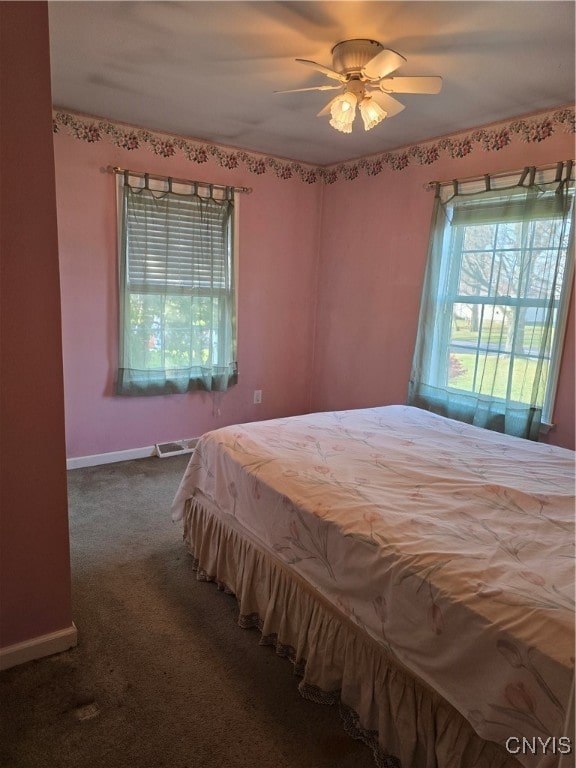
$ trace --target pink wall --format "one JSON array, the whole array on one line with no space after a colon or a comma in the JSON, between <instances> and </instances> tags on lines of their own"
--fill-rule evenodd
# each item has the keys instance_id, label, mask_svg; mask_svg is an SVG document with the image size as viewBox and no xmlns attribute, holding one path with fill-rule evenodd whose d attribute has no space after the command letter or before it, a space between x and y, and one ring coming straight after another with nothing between
<instances>
[{"instance_id":1,"label":"pink wall","mask_svg":"<svg viewBox=\"0 0 576 768\"><path fill-rule=\"evenodd\" d=\"M1 308L2 382L0 403L2 428L1 460L2 482L1 495L0 622L0 643L3 648L71 627L70 569L68 533L58 254L51 115L51 94L47 4L4 2L0 4L1 23L0 60L2 191L1 222Z\"/></svg>"},{"instance_id":2,"label":"pink wall","mask_svg":"<svg viewBox=\"0 0 576 768\"><path fill-rule=\"evenodd\" d=\"M310 383L314 331L318 234L322 189L319 184L306 184L299 180L281 180L271 173L256 176L243 167L228 171L212 160L197 166L182 156L167 158L156 156L148 148L126 151L108 142L86 143L62 131L54 137L59 229L65 383L67 456L77 457L148 446L160 441L197 436L208 430L227 424L305 412L309 409ZM226 393L193 393L176 396L125 398L113 395L117 348L116 220L114 175L103 171L109 164L161 174L254 188L252 193L239 195L239 250L238 343L239 383ZM263 404L253 405L253 389L263 390Z\"/></svg>"},{"instance_id":3,"label":"pink wall","mask_svg":"<svg viewBox=\"0 0 576 768\"><path fill-rule=\"evenodd\" d=\"M325 187L320 250L320 276L317 312L317 335L312 397L312 410L340 409L405 402L416 333L421 289L426 261L433 193L425 190L426 183L511 170L570 159L574 157L574 136L559 129L553 136L540 143L525 143L516 135L508 146L498 151L487 152L478 148L465 158L455 159L445 155L430 166L411 164L403 170L386 169L374 177L361 174L353 181L341 180ZM574 449L574 292L554 416L556 426L549 436L548 441Z\"/></svg>"},{"instance_id":4,"label":"pink wall","mask_svg":"<svg viewBox=\"0 0 576 768\"><path fill-rule=\"evenodd\" d=\"M511 143L498 151L484 151L479 144L464 158L452 159L446 151L428 167L412 160L404 170L385 169L372 177L363 172L351 182L340 172L336 181L327 185L277 178L274 173L253 174L241 163L230 171L212 158L200 166L188 160L181 154L165 159L145 148L127 151L103 136L99 142L88 142L63 127L55 137L55 149L62 294L67 450L70 458L153 445L159 441L195 436L225 424L320 410L405 402L426 257L433 196L424 186L429 182L551 163L573 157L573 136L558 125L552 137L530 144L514 133ZM103 170L110 164L162 174L253 187L255 192L240 199L239 344L240 383L225 394L194 393L180 396L126 399L112 395L117 346L116 227L114 177ZM574 309L572 305L555 415L556 426L548 440L564 446L574 447ZM263 389L263 405L253 406L253 389Z\"/></svg>"}]
</instances>

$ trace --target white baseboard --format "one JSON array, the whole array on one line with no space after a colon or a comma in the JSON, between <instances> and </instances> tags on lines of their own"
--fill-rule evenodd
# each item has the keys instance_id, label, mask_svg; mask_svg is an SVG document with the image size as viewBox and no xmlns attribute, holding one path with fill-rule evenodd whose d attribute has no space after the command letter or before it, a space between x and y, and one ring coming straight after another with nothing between
<instances>
[{"instance_id":1,"label":"white baseboard","mask_svg":"<svg viewBox=\"0 0 576 768\"><path fill-rule=\"evenodd\" d=\"M70 627L9 646L0 649L0 670L4 670L26 662L41 658L68 650L77 644L77 629L73 622Z\"/></svg>"},{"instance_id":2,"label":"white baseboard","mask_svg":"<svg viewBox=\"0 0 576 768\"><path fill-rule=\"evenodd\" d=\"M156 455L155 445L146 447L132 449L88 456L71 458L67 459L67 468L68 470L130 460L150 457Z\"/></svg>"}]
</instances>

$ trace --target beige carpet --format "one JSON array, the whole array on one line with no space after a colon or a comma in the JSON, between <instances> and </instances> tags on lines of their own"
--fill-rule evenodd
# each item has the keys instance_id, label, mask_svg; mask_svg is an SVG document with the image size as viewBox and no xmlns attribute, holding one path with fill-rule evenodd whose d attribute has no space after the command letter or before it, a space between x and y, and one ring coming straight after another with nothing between
<instances>
[{"instance_id":1,"label":"beige carpet","mask_svg":"<svg viewBox=\"0 0 576 768\"><path fill-rule=\"evenodd\" d=\"M304 700L299 696L290 662L277 657L271 647L260 647L258 632L237 627L236 599L218 591L214 585L197 581L182 541L180 526L171 522L168 509L189 456L160 459L155 458L70 471L69 488L74 617L79 633L78 648L0 673L0 766L10 768L244 768L375 768L370 750L344 733L337 710Z\"/></svg>"}]
</instances>

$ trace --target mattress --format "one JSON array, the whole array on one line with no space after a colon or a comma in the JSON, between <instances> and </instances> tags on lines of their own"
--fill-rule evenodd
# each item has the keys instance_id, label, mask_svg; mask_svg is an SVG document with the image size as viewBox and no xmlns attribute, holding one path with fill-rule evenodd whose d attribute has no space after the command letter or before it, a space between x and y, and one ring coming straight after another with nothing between
<instances>
[{"instance_id":1,"label":"mattress","mask_svg":"<svg viewBox=\"0 0 576 768\"><path fill-rule=\"evenodd\" d=\"M574 453L563 449L493 433L404 405L314 414L227 427L203 435L192 457L173 504L173 519L182 519L190 499L196 499L301 579L326 603L382 649L383 654L452 706L483 740L496 743L526 768L542 768L559 765L573 732L574 644Z\"/></svg>"}]
</instances>

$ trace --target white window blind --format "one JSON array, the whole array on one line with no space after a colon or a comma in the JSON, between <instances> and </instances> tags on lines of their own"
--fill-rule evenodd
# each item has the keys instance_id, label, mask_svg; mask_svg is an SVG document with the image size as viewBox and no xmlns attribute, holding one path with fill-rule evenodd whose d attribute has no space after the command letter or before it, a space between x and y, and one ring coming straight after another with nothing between
<instances>
[{"instance_id":1,"label":"white window blind","mask_svg":"<svg viewBox=\"0 0 576 768\"><path fill-rule=\"evenodd\" d=\"M141 191L132 195L127 214L128 262L127 277L131 288L143 292L169 289L175 292L229 290L229 235L227 221L223 222L221 212L217 207L198 204L198 199L172 196L152 200L143 198Z\"/></svg>"}]
</instances>

